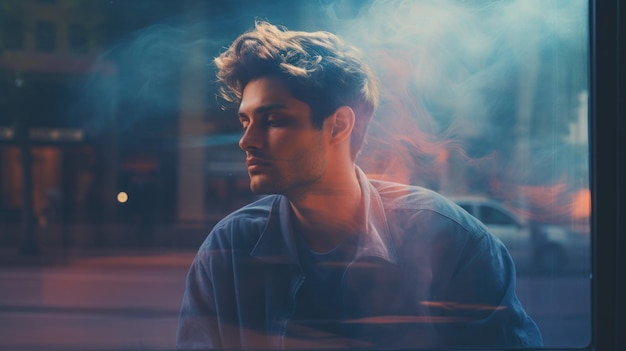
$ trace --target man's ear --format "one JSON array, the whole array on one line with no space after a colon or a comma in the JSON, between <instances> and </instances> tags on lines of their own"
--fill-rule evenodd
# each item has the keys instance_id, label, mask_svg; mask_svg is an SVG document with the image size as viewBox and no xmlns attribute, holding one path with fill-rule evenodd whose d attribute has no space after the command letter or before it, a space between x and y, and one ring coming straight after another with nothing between
<instances>
[{"instance_id":1,"label":"man's ear","mask_svg":"<svg viewBox=\"0 0 626 351\"><path fill-rule=\"evenodd\" d=\"M334 144L338 144L346 140L349 140L355 121L355 115L353 110L348 106L340 106L334 113L331 117L327 119L327 122L331 123L331 139Z\"/></svg>"}]
</instances>

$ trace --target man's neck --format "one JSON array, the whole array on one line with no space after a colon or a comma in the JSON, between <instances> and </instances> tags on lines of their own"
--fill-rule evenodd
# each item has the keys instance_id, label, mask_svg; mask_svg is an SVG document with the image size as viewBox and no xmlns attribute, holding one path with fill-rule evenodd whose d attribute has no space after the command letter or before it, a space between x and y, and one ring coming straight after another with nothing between
<instances>
[{"instance_id":1,"label":"man's neck","mask_svg":"<svg viewBox=\"0 0 626 351\"><path fill-rule=\"evenodd\" d=\"M361 188L355 172L350 177L346 177L342 180L327 184L293 198L289 198L294 217L294 229L297 235L301 235L312 250L319 252L326 252L336 247L349 236L356 234L363 229L365 222Z\"/></svg>"}]
</instances>

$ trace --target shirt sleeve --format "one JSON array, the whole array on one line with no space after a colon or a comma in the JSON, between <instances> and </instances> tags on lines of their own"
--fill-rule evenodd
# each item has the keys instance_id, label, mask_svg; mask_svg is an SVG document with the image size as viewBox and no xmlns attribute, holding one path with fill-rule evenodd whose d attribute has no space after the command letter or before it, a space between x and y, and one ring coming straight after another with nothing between
<instances>
[{"instance_id":1,"label":"shirt sleeve","mask_svg":"<svg viewBox=\"0 0 626 351\"><path fill-rule=\"evenodd\" d=\"M212 278L207 267L210 263L210 256L201 250L195 258L187 275L185 292L183 296L182 304L178 324L176 345L178 349L192 350L197 349L219 349L222 345L219 332Z\"/></svg>"},{"instance_id":2,"label":"shirt sleeve","mask_svg":"<svg viewBox=\"0 0 626 351\"><path fill-rule=\"evenodd\" d=\"M444 301L434 302L429 306L433 313L443 317L450 322L438 324L437 329L444 344L451 347L514 348L528 348L543 347L543 342L539 329L523 308L515 293L516 277L514 264L507 250L502 243L486 232L474 244L466 246L456 268L452 274Z\"/></svg>"}]
</instances>

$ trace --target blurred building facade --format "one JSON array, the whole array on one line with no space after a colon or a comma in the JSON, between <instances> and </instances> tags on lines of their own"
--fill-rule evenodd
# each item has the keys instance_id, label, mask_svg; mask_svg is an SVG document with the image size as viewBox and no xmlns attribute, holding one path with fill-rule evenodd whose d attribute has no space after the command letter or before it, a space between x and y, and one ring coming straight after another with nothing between
<instances>
[{"instance_id":1,"label":"blurred building facade","mask_svg":"<svg viewBox=\"0 0 626 351\"><path fill-rule=\"evenodd\" d=\"M0 243L20 242L25 251L37 251L39 238L46 239L45 234L37 235L38 229L82 218L93 174L94 156L93 146L86 141L83 131L65 118L64 109L68 102L66 92L74 87L85 74L91 73L108 75L113 74L113 67L105 62L94 63L103 46L106 13L102 2L69 2L49 0L30 0L26 1L4 1L0 3L0 105L0 181L2 196L0 202Z\"/></svg>"},{"instance_id":2,"label":"blurred building facade","mask_svg":"<svg viewBox=\"0 0 626 351\"><path fill-rule=\"evenodd\" d=\"M128 116L154 111L138 111L120 89L99 98L114 100L107 108L89 116L93 109L71 110L87 94L85 80L123 85L128 74L141 69L137 64L129 66L117 56L106 56L109 50L152 23L174 18L193 24L235 13L241 8L240 0L227 3L189 0L180 2L140 0L113 4L104 0L35 0L13 1L0 1L0 79L0 245L21 247L26 252L36 252L41 248L56 246L70 247L135 246L196 246L221 217L255 198L249 190L243 155L237 146L239 127L236 119L230 119L214 100L215 88L208 84L214 75L206 60L230 41L241 26L249 27L251 23L231 23L232 30L207 46L189 46L178 58L179 67L167 67L176 78L169 81L175 107L154 118L128 124ZM190 42L216 36L209 27L195 27L184 40ZM299 13L306 15L306 5L298 5L298 11L289 13L292 21L298 21ZM97 97L86 101L91 104L99 104ZM294 6L283 7L282 12L293 10Z\"/></svg>"}]
</instances>

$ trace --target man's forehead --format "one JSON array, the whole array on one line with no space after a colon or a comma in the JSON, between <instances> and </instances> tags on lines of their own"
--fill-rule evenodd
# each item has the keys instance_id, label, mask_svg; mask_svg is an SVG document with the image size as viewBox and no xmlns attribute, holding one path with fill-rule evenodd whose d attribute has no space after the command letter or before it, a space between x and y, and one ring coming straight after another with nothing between
<instances>
[{"instance_id":1,"label":"man's forehead","mask_svg":"<svg viewBox=\"0 0 626 351\"><path fill-rule=\"evenodd\" d=\"M275 108L285 108L289 105L293 105L296 100L291 93L282 79L272 76L257 78L247 83L242 92L242 98L239 107L239 114L245 114L254 112L258 108L266 109L270 107Z\"/></svg>"}]
</instances>

